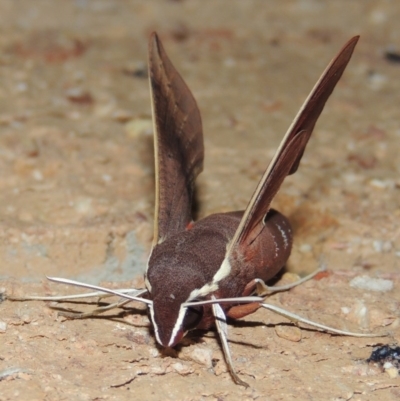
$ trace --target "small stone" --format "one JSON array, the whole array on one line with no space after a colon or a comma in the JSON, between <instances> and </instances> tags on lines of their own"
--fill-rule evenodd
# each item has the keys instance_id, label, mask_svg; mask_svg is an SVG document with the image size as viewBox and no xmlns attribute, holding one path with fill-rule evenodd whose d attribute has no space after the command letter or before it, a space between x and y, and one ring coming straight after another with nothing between
<instances>
[{"instance_id":1,"label":"small stone","mask_svg":"<svg viewBox=\"0 0 400 401\"><path fill-rule=\"evenodd\" d=\"M22 316L21 319L25 324L29 324L31 321L32 320L30 316L26 314Z\"/></svg>"},{"instance_id":2,"label":"small stone","mask_svg":"<svg viewBox=\"0 0 400 401\"><path fill-rule=\"evenodd\" d=\"M218 376L222 374L227 372L227 366L224 360L218 360L214 365L214 372L216 376Z\"/></svg>"},{"instance_id":3,"label":"small stone","mask_svg":"<svg viewBox=\"0 0 400 401\"><path fill-rule=\"evenodd\" d=\"M312 246L309 244L302 244L299 249L301 253L308 253L312 251Z\"/></svg>"},{"instance_id":4,"label":"small stone","mask_svg":"<svg viewBox=\"0 0 400 401\"><path fill-rule=\"evenodd\" d=\"M392 249L392 242L390 241L384 241L382 245L382 251L385 252L390 252Z\"/></svg>"},{"instance_id":5,"label":"small stone","mask_svg":"<svg viewBox=\"0 0 400 401\"><path fill-rule=\"evenodd\" d=\"M193 369L190 367L186 365L179 362L178 362L171 365L171 368L179 374L181 375L185 375L189 374L193 372Z\"/></svg>"},{"instance_id":6,"label":"small stone","mask_svg":"<svg viewBox=\"0 0 400 401\"><path fill-rule=\"evenodd\" d=\"M3 321L0 321L0 332L4 333L6 331L7 327L7 323Z\"/></svg>"},{"instance_id":7,"label":"small stone","mask_svg":"<svg viewBox=\"0 0 400 401\"><path fill-rule=\"evenodd\" d=\"M375 72L369 74L369 84L371 89L374 90L379 90L383 88L386 83L388 79L386 75Z\"/></svg>"},{"instance_id":8,"label":"small stone","mask_svg":"<svg viewBox=\"0 0 400 401\"><path fill-rule=\"evenodd\" d=\"M148 135L152 134L153 130L152 120L149 118L137 118L132 120L125 124L125 130L127 134L127 136L134 139L140 136L144 135Z\"/></svg>"},{"instance_id":9,"label":"small stone","mask_svg":"<svg viewBox=\"0 0 400 401\"><path fill-rule=\"evenodd\" d=\"M158 358L160 355L160 353L157 348L151 348L149 351L150 356L153 358Z\"/></svg>"},{"instance_id":10,"label":"small stone","mask_svg":"<svg viewBox=\"0 0 400 401\"><path fill-rule=\"evenodd\" d=\"M92 199L87 197L83 197L78 199L74 202L73 206L76 211L81 214L87 214L91 212L92 210Z\"/></svg>"},{"instance_id":11,"label":"small stone","mask_svg":"<svg viewBox=\"0 0 400 401\"><path fill-rule=\"evenodd\" d=\"M395 185L394 181L389 179L387 180L373 179L368 183L372 186L376 188L383 189L393 188Z\"/></svg>"},{"instance_id":12,"label":"small stone","mask_svg":"<svg viewBox=\"0 0 400 401\"><path fill-rule=\"evenodd\" d=\"M122 123L126 123L131 120L132 120L133 116L131 112L126 110L124 110L118 109L120 110L116 110L112 113L111 118L116 121Z\"/></svg>"},{"instance_id":13,"label":"small stone","mask_svg":"<svg viewBox=\"0 0 400 401\"><path fill-rule=\"evenodd\" d=\"M43 176L42 172L40 170L36 169L34 170L33 170L32 174L33 178L37 181L42 181L44 177Z\"/></svg>"},{"instance_id":14,"label":"small stone","mask_svg":"<svg viewBox=\"0 0 400 401\"><path fill-rule=\"evenodd\" d=\"M301 330L297 327L295 326L279 325L275 327L275 331L278 336L278 337L294 342L299 342L302 338L302 334Z\"/></svg>"},{"instance_id":15,"label":"small stone","mask_svg":"<svg viewBox=\"0 0 400 401\"><path fill-rule=\"evenodd\" d=\"M368 276L364 275L365 276L357 276L350 281L350 287L373 291L383 292L387 292L393 290L393 281L391 280L376 278L372 278Z\"/></svg>"},{"instance_id":16,"label":"small stone","mask_svg":"<svg viewBox=\"0 0 400 401\"><path fill-rule=\"evenodd\" d=\"M388 374L390 378L395 378L399 376L399 371L392 363L388 362L386 362L383 367L384 368L386 373Z\"/></svg>"},{"instance_id":17,"label":"small stone","mask_svg":"<svg viewBox=\"0 0 400 401\"><path fill-rule=\"evenodd\" d=\"M80 87L69 88L65 93L65 94L68 100L73 103L82 104L92 104L94 100L93 99L92 95L87 91Z\"/></svg>"},{"instance_id":18,"label":"small stone","mask_svg":"<svg viewBox=\"0 0 400 401\"><path fill-rule=\"evenodd\" d=\"M190 347L194 349L189 352L187 356L193 361L205 366L208 368L212 368L212 353L211 349L205 348L196 347Z\"/></svg>"}]
</instances>

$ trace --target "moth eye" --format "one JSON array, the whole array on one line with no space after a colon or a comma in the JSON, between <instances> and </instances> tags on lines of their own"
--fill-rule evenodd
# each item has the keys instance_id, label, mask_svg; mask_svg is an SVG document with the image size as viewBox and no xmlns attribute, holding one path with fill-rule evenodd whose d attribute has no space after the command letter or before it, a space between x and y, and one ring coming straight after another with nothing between
<instances>
[{"instance_id":1,"label":"moth eye","mask_svg":"<svg viewBox=\"0 0 400 401\"><path fill-rule=\"evenodd\" d=\"M203 308L204 307L201 306L197 307L187 307L186 313L182 323L182 326L185 331L194 329L200 322L202 318L203 314Z\"/></svg>"}]
</instances>

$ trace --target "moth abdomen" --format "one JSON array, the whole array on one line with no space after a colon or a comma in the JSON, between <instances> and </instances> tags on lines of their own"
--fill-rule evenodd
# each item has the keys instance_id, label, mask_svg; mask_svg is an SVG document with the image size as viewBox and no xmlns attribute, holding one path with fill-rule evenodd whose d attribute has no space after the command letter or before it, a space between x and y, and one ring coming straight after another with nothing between
<instances>
[{"instance_id":1,"label":"moth abdomen","mask_svg":"<svg viewBox=\"0 0 400 401\"><path fill-rule=\"evenodd\" d=\"M230 294L226 296L244 296L243 292L239 292L239 288L244 289L247 284L255 278L260 279L266 282L276 276L276 275L286 263L290 255L293 241L291 226L288 219L278 211L271 209L264 219L264 226L254 238L246 245L244 253L241 248L236 249L229 257L232 271L232 276L237 277L236 284L238 293L234 295ZM233 284L226 279L221 284L221 288L225 286L231 288Z\"/></svg>"},{"instance_id":2,"label":"moth abdomen","mask_svg":"<svg viewBox=\"0 0 400 401\"><path fill-rule=\"evenodd\" d=\"M286 263L291 253L293 239L292 230L289 220L281 213L271 208L265 218L265 226L258 238L253 242L254 252L253 262L256 267L255 277L260 278L266 282L276 275Z\"/></svg>"}]
</instances>

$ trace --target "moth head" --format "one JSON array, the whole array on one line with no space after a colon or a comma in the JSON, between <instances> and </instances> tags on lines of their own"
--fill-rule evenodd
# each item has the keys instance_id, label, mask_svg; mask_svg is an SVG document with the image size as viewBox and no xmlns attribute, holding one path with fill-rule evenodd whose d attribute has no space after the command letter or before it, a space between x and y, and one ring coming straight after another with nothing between
<instances>
[{"instance_id":1,"label":"moth head","mask_svg":"<svg viewBox=\"0 0 400 401\"><path fill-rule=\"evenodd\" d=\"M192 299L193 290L202 286L203 280L197 271L191 269L187 266L177 265L176 262L170 259L164 260L161 259L149 264L145 282L153 304L149 304L150 317L152 321L157 341L163 346L168 347L172 347L179 343L185 334L190 330L195 328L201 321L203 314L203 306L189 306L185 304Z\"/></svg>"},{"instance_id":2,"label":"moth head","mask_svg":"<svg viewBox=\"0 0 400 401\"><path fill-rule=\"evenodd\" d=\"M188 307L183 304L168 303L166 299L158 296L156 300L153 299L153 304L149 305L150 315L154 329L156 338L159 344L165 347L172 347L178 344L189 330L194 329L202 319L203 311L203 306Z\"/></svg>"}]
</instances>

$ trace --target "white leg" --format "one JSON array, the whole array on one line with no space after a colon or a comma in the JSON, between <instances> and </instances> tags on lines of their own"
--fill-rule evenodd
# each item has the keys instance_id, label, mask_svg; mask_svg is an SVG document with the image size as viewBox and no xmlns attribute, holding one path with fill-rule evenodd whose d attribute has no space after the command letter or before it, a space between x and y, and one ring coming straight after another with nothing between
<instances>
[{"instance_id":1,"label":"white leg","mask_svg":"<svg viewBox=\"0 0 400 401\"><path fill-rule=\"evenodd\" d=\"M217 330L219 334L225 358L230 372L236 384L241 385L245 387L250 387L247 383L241 380L236 373L234 369L229 347L227 337L227 327L226 318L223 310L218 303L212 304L212 308L215 319Z\"/></svg>"},{"instance_id":2,"label":"white leg","mask_svg":"<svg viewBox=\"0 0 400 401\"><path fill-rule=\"evenodd\" d=\"M293 283L281 286L268 286L264 281L260 279L256 279L257 285L257 290L256 288L257 295L261 296L265 296L270 295L274 293L288 290L297 286L311 279L321 272L326 271L325 265L320 267L312 273L308 275Z\"/></svg>"},{"instance_id":3,"label":"white leg","mask_svg":"<svg viewBox=\"0 0 400 401\"><path fill-rule=\"evenodd\" d=\"M337 329L317 323L290 312L277 306L265 303L261 303L261 306L278 314L287 318L291 321L296 323L301 322L309 325L323 330L329 332L337 334L350 336L357 337L365 337L369 338L374 337L383 337L388 335L386 334L382 334L360 333L356 333Z\"/></svg>"},{"instance_id":4,"label":"white leg","mask_svg":"<svg viewBox=\"0 0 400 401\"><path fill-rule=\"evenodd\" d=\"M57 315L65 317L72 319L81 319L96 316L100 314L113 309L118 308L130 302L133 302L130 300L121 300L121 301L97 308L88 312L83 313L59 311Z\"/></svg>"}]
</instances>

